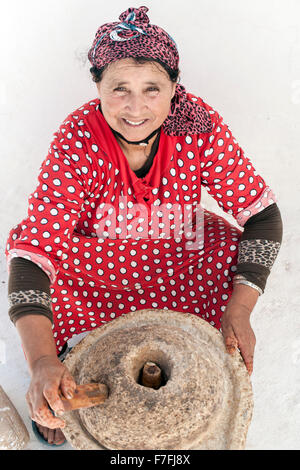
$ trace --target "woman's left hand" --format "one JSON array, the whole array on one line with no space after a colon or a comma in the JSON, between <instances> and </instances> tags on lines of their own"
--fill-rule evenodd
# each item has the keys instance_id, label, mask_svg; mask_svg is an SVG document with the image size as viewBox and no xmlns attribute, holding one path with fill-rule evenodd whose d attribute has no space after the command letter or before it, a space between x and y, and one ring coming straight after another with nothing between
<instances>
[{"instance_id":1,"label":"woman's left hand","mask_svg":"<svg viewBox=\"0 0 300 470\"><path fill-rule=\"evenodd\" d=\"M225 311L221 318L222 332L224 338L226 349L229 354L233 354L236 349L238 348L244 360L249 375L251 375L253 371L253 364L254 352L256 341L255 335L250 324L250 318L251 310L244 305L230 298Z\"/></svg>"}]
</instances>

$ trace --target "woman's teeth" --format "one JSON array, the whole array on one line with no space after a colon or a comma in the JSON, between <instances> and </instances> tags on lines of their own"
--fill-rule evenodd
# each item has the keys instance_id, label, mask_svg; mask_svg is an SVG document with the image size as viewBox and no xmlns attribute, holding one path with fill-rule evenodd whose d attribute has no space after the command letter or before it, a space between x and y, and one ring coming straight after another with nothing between
<instances>
[{"instance_id":1,"label":"woman's teeth","mask_svg":"<svg viewBox=\"0 0 300 470\"><path fill-rule=\"evenodd\" d=\"M135 122L129 121L125 119L124 120L125 122L130 125L134 126L138 126L143 124L146 120L141 121L139 122Z\"/></svg>"}]
</instances>

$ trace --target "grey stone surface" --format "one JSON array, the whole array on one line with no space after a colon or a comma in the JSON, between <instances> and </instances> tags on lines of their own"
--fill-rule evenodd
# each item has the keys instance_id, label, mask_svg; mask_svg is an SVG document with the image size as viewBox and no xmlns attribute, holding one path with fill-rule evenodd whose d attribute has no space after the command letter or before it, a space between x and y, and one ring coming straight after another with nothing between
<instances>
[{"instance_id":1,"label":"grey stone surface","mask_svg":"<svg viewBox=\"0 0 300 470\"><path fill-rule=\"evenodd\" d=\"M118 449L243 449L252 415L253 403L251 382L242 358L237 350L233 356L226 353L223 338L220 332L196 315L169 310L145 309L123 315L88 334L68 355L64 361L78 384L96 382L107 384L110 393L105 403L92 408L65 413L64 418L67 423L63 433L75 449ZM147 361L156 362L164 372L166 383L157 390L138 384L140 370Z\"/></svg>"},{"instance_id":2,"label":"grey stone surface","mask_svg":"<svg viewBox=\"0 0 300 470\"><path fill-rule=\"evenodd\" d=\"M29 441L29 434L26 427L17 410L13 404L10 399L1 386L0 387L0 450L21 450L26 447Z\"/></svg>"}]
</instances>

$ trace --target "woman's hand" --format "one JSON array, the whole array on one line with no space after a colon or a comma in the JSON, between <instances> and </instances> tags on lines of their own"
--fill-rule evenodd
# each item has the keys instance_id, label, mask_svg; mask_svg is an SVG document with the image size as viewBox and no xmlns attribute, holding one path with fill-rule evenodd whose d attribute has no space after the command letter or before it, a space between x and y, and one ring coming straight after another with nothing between
<instances>
[{"instance_id":1,"label":"woman's hand","mask_svg":"<svg viewBox=\"0 0 300 470\"><path fill-rule=\"evenodd\" d=\"M240 285L235 286L233 293L221 318L222 332L224 339L227 352L231 354L238 348L242 356L249 374L250 376L253 371L253 364L254 352L256 341L255 335L250 324L250 315L257 299L258 293L251 287L239 284Z\"/></svg>"},{"instance_id":2,"label":"woman's hand","mask_svg":"<svg viewBox=\"0 0 300 470\"><path fill-rule=\"evenodd\" d=\"M32 379L26 397L32 419L43 426L52 429L62 428L66 425L63 420L57 417L53 416L48 406L58 414L64 412L63 404L59 396L59 389L66 398L72 398L74 392L76 387L76 383L67 368L60 361L56 355L48 355L38 358L32 365L31 371Z\"/></svg>"}]
</instances>

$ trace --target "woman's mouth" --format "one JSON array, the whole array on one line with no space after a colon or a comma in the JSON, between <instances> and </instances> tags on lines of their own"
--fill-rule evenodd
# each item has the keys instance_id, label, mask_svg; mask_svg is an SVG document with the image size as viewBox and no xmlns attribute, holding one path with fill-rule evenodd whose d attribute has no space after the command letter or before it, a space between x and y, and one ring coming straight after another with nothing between
<instances>
[{"instance_id":1,"label":"woman's mouth","mask_svg":"<svg viewBox=\"0 0 300 470\"><path fill-rule=\"evenodd\" d=\"M122 119L126 126L133 128L136 127L142 127L148 120L148 119L140 121L129 121L123 118Z\"/></svg>"}]
</instances>

